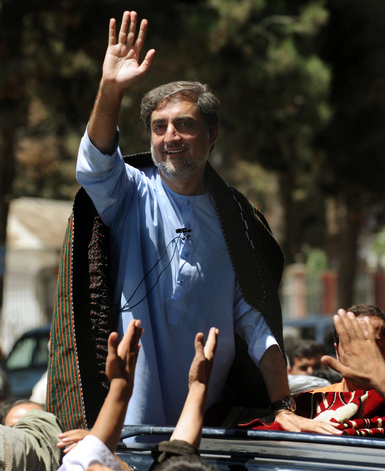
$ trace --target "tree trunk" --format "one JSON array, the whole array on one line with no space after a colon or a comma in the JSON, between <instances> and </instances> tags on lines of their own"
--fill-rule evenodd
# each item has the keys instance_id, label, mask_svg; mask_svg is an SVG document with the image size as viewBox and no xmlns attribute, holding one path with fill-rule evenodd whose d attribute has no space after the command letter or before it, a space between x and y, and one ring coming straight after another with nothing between
<instances>
[{"instance_id":1,"label":"tree trunk","mask_svg":"<svg viewBox=\"0 0 385 471\"><path fill-rule=\"evenodd\" d=\"M354 303L354 294L358 260L358 238L361 224L360 209L361 198L358 191L353 189L345 189L342 194L341 199L341 203L344 209L341 220L340 231L340 256L338 272L338 306L346 309Z\"/></svg>"},{"instance_id":2,"label":"tree trunk","mask_svg":"<svg viewBox=\"0 0 385 471\"><path fill-rule=\"evenodd\" d=\"M295 211L293 197L294 178L290 169L285 172L279 174L279 189L283 215L283 236L279 241L283 252L285 256L286 264L290 264L294 263L297 250L297 244L295 231L296 225Z\"/></svg>"},{"instance_id":3,"label":"tree trunk","mask_svg":"<svg viewBox=\"0 0 385 471\"><path fill-rule=\"evenodd\" d=\"M0 313L3 302L4 275L5 271L6 234L7 232L7 222L10 202L12 197L12 185L15 174L14 139L14 130L11 126L0 129Z\"/></svg>"}]
</instances>

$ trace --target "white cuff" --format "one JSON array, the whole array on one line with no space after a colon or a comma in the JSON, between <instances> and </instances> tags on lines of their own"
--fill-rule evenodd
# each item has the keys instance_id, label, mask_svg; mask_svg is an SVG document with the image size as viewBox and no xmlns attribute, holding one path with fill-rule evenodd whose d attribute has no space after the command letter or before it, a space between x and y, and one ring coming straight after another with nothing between
<instances>
[{"instance_id":1,"label":"white cuff","mask_svg":"<svg viewBox=\"0 0 385 471\"><path fill-rule=\"evenodd\" d=\"M88 435L75 446L69 453L64 456L62 465L59 469L59 471L83 471L93 464L100 464L110 468L115 471L122 471L122 468L112 452L107 447L103 442L93 435Z\"/></svg>"}]
</instances>

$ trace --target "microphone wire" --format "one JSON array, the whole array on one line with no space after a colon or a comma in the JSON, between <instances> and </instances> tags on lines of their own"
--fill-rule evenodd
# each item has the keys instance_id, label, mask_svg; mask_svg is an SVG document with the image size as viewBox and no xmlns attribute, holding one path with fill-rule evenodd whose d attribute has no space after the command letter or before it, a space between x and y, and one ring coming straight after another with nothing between
<instances>
[{"instance_id":1,"label":"microphone wire","mask_svg":"<svg viewBox=\"0 0 385 471\"><path fill-rule=\"evenodd\" d=\"M186 232L192 232L188 229L182 228L175 231L179 234L170 241L164 250L161 256L153 266L146 274L142 279L129 298L126 302L116 313L117 314L127 309L132 309L139 305L151 292L155 287L158 283L160 278L163 273L170 265L175 255L177 247L177 242L176 244L171 257L169 261L165 267L161 271L155 283L142 299L132 306L128 305L131 300L141 285L159 263L163 257L167 252L168 247L176 240L184 240L191 236L187 235L185 237L181 236Z\"/></svg>"}]
</instances>

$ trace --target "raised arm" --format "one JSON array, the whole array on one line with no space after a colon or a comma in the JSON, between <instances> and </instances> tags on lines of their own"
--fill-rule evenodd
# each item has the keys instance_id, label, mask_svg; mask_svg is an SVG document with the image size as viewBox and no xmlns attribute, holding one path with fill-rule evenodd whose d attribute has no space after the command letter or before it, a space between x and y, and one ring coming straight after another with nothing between
<instances>
[{"instance_id":1,"label":"raised arm","mask_svg":"<svg viewBox=\"0 0 385 471\"><path fill-rule=\"evenodd\" d=\"M339 338L339 351L340 361L328 356L322 357L321 361L337 371L347 380L359 389L369 390L374 388L385 400L385 361L379 348L377 345L375 333L369 317L364 317L365 326L362 326L353 313L343 311L345 310L340 309L333 319Z\"/></svg>"},{"instance_id":2,"label":"raised arm","mask_svg":"<svg viewBox=\"0 0 385 471\"><path fill-rule=\"evenodd\" d=\"M90 434L99 438L113 453L118 443L128 404L132 394L134 381L135 370L139 349L139 341L143 331L140 327L140 321L134 319L130 323L124 336L120 343L118 341L118 334L115 332L111 333L108 342L108 353L106 365L106 374L111 383L109 392L93 427Z\"/></svg>"},{"instance_id":3,"label":"raised arm","mask_svg":"<svg viewBox=\"0 0 385 471\"><path fill-rule=\"evenodd\" d=\"M175 429L170 440L183 440L198 448L200 444L201 436L209 382L213 365L219 331L215 327L211 328L205 346L203 342L204 338L203 333L197 333L195 340L195 356L192 362L189 373L189 391L181 414Z\"/></svg>"},{"instance_id":4,"label":"raised arm","mask_svg":"<svg viewBox=\"0 0 385 471\"><path fill-rule=\"evenodd\" d=\"M118 37L116 35L116 19L111 19L109 25L108 45L103 65L103 73L95 103L89 122L88 133L92 142L99 151L106 154L113 152L119 113L124 91L134 83L142 78L150 67L155 52L154 48L148 51L142 63L139 63L139 58L146 34L148 25L147 20L143 19L140 25L138 34L136 34L137 26L137 12L124 11Z\"/></svg>"}]
</instances>

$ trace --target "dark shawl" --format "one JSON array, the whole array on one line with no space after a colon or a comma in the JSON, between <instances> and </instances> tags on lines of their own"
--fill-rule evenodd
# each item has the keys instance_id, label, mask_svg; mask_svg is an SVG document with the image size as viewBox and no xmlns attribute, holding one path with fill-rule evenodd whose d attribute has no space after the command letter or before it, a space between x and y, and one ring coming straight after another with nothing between
<instances>
[{"instance_id":1,"label":"dark shawl","mask_svg":"<svg viewBox=\"0 0 385 471\"><path fill-rule=\"evenodd\" d=\"M84 189L80 188L75 198L64 241L59 272L56 303L52 323L50 353L48 368L47 410L58 416L66 430L92 427L108 392L108 381L105 375L108 334L115 329L116 321L112 316L111 303L113 289L110 280L110 260L108 230L101 220L91 200ZM209 189L213 196L237 279L243 296L246 302L261 312L283 352L282 320L278 289L282 274L284 259L278 243L272 234L263 214L257 209L239 192L224 182L211 166L207 163L206 176ZM268 405L267 392L259 370L248 355L246 343L235 334L236 355L225 390L227 404L262 408ZM152 165L151 154L145 153L124 158L126 162L135 167L144 167Z\"/></svg>"}]
</instances>

